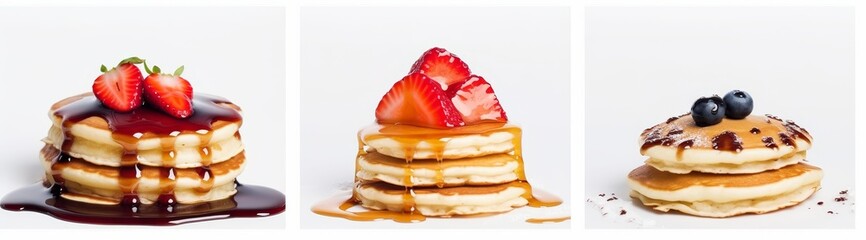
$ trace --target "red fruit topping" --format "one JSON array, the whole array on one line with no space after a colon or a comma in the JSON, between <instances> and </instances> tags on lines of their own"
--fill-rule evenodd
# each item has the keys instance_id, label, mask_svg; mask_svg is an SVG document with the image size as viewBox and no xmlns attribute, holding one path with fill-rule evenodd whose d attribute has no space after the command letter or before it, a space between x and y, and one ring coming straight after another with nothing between
<instances>
[{"instance_id":1,"label":"red fruit topping","mask_svg":"<svg viewBox=\"0 0 866 240\"><path fill-rule=\"evenodd\" d=\"M144 61L136 57L133 57L123 60L115 67L109 70L103 65L100 67L103 74L96 78L92 86L92 90L96 98L102 102L104 106L119 112L128 112L142 105L142 75L136 64L141 63Z\"/></svg>"},{"instance_id":2,"label":"red fruit topping","mask_svg":"<svg viewBox=\"0 0 866 240\"><path fill-rule=\"evenodd\" d=\"M157 66L153 66L153 70L148 69L145 62L145 70L150 74L144 81L144 95L147 104L152 106L178 118L187 118L193 114L193 108L192 104L193 94L193 90L189 82L180 76L184 67L182 66L177 69L174 74L162 74Z\"/></svg>"},{"instance_id":3,"label":"red fruit topping","mask_svg":"<svg viewBox=\"0 0 866 240\"><path fill-rule=\"evenodd\" d=\"M491 85L480 76L472 75L464 81L455 83L449 86L447 94L456 108L461 114L464 121L468 124L486 121L492 121L507 122L507 117L497 98Z\"/></svg>"},{"instance_id":4,"label":"red fruit topping","mask_svg":"<svg viewBox=\"0 0 866 240\"><path fill-rule=\"evenodd\" d=\"M415 62L410 70L410 73L421 73L438 82L443 89L447 89L448 86L452 84L463 80L470 76L471 72L468 67L460 58L453 54L442 48L435 47L425 52L416 62Z\"/></svg>"},{"instance_id":5,"label":"red fruit topping","mask_svg":"<svg viewBox=\"0 0 866 240\"><path fill-rule=\"evenodd\" d=\"M435 128L446 128L463 126L464 123L460 114L437 82L420 73L411 73L393 85L393 86L383 97L376 110L376 117L379 123L403 124Z\"/></svg>"}]
</instances>

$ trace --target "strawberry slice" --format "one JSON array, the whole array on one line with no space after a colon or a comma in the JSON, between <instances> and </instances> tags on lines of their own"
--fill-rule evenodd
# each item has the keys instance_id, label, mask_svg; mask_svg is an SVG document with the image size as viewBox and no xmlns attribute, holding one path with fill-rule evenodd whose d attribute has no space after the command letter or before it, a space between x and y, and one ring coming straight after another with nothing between
<instances>
[{"instance_id":1,"label":"strawberry slice","mask_svg":"<svg viewBox=\"0 0 866 240\"><path fill-rule=\"evenodd\" d=\"M460 114L437 82L420 73L411 73L393 85L393 86L383 97L376 110L376 117L379 123L403 124L434 128L449 128L465 125Z\"/></svg>"},{"instance_id":2,"label":"strawberry slice","mask_svg":"<svg viewBox=\"0 0 866 240\"><path fill-rule=\"evenodd\" d=\"M180 76L184 70L183 66L179 67L173 74L163 74L158 66L154 66L152 70L147 67L145 62L145 69L149 74L144 81L144 95L147 104L152 106L178 118L187 118L193 114L193 108L192 104L193 94L193 90L189 82Z\"/></svg>"},{"instance_id":3,"label":"strawberry slice","mask_svg":"<svg viewBox=\"0 0 866 240\"><path fill-rule=\"evenodd\" d=\"M507 117L497 98L491 85L480 76L473 75L463 81L450 85L446 93L462 116L462 119L468 124L486 121L490 121L507 122Z\"/></svg>"},{"instance_id":4,"label":"strawberry slice","mask_svg":"<svg viewBox=\"0 0 866 240\"><path fill-rule=\"evenodd\" d=\"M102 102L104 106L119 112L128 112L142 106L142 74L136 65L144 61L136 57L132 57L123 60L115 67L109 70L105 65L100 66L103 74L96 78L92 86L92 90L96 98Z\"/></svg>"},{"instance_id":5,"label":"strawberry slice","mask_svg":"<svg viewBox=\"0 0 866 240\"><path fill-rule=\"evenodd\" d=\"M463 62L460 58L453 54L442 48L434 47L425 52L413 65L410 70L410 73L421 73L434 80L440 83L441 87L447 90L447 87L452 84L463 80L470 76L471 72L466 63Z\"/></svg>"}]
</instances>

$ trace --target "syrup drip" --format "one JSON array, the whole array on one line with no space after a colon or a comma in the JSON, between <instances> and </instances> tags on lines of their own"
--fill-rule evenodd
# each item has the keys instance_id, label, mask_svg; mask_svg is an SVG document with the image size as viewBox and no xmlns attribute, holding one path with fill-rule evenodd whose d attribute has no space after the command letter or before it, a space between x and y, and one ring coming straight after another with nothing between
<instances>
[{"instance_id":1,"label":"syrup drip","mask_svg":"<svg viewBox=\"0 0 866 240\"><path fill-rule=\"evenodd\" d=\"M752 128L750 131L750 133L755 134L756 134L756 135L761 133L760 129L756 128Z\"/></svg>"},{"instance_id":2,"label":"syrup drip","mask_svg":"<svg viewBox=\"0 0 866 240\"><path fill-rule=\"evenodd\" d=\"M778 145L776 145L773 138L768 136L762 138L762 142L764 143L767 148L776 149L778 149Z\"/></svg>"},{"instance_id":3,"label":"syrup drip","mask_svg":"<svg viewBox=\"0 0 866 240\"><path fill-rule=\"evenodd\" d=\"M796 142L788 135L784 133L779 133L779 138L782 143L788 146L790 146L796 148L797 146Z\"/></svg>"},{"instance_id":4,"label":"syrup drip","mask_svg":"<svg viewBox=\"0 0 866 240\"><path fill-rule=\"evenodd\" d=\"M692 147L694 143L694 141L692 140L686 140L677 145L677 150L676 154L677 160L681 160L684 150Z\"/></svg>"},{"instance_id":5,"label":"syrup drip","mask_svg":"<svg viewBox=\"0 0 866 240\"><path fill-rule=\"evenodd\" d=\"M739 152L743 150L742 141L738 135L732 132L726 131L714 137L712 141L713 149L718 150L726 151Z\"/></svg>"}]
</instances>

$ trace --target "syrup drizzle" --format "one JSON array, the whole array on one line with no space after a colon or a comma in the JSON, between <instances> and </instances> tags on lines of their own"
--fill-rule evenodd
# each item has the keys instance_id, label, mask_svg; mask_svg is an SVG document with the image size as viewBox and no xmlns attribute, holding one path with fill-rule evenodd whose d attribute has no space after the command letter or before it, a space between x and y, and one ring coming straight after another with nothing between
<instances>
[{"instance_id":1,"label":"syrup drizzle","mask_svg":"<svg viewBox=\"0 0 866 240\"><path fill-rule=\"evenodd\" d=\"M694 142L693 140L686 140L677 145L677 149L676 156L677 160L681 160L684 150L687 149L691 148L693 146Z\"/></svg>"},{"instance_id":2,"label":"syrup drizzle","mask_svg":"<svg viewBox=\"0 0 866 240\"><path fill-rule=\"evenodd\" d=\"M690 121L679 121L683 116L672 117L663 123L644 130L641 135L643 140L640 150L642 155L646 155L647 149L657 146L668 146L677 145L677 159L682 159L682 153L686 147L693 147L699 142L711 142L712 149L723 151L740 152L744 149L745 141L749 141L749 147L756 146L753 142L760 141L761 145L757 145L773 149L780 148L775 142L780 142L785 145L797 148L796 140L800 139L811 144L811 137L807 131L792 121L782 119L774 115L766 114L764 119L757 123L758 117L752 116L745 120L722 120L726 121L734 121L731 125L734 129L716 134L721 129L710 127L706 130L700 127L688 131L692 131L685 135L683 127ZM741 136L736 133L744 123L740 121L750 121L756 124L761 124L765 121L769 126L758 126L747 128L750 136ZM702 140L693 136L703 134L708 136L709 132L714 132L711 139ZM664 129L668 129L666 135ZM688 137L693 139L682 139ZM784 129L779 129L780 125ZM778 135L778 139L774 138Z\"/></svg>"},{"instance_id":3,"label":"syrup drizzle","mask_svg":"<svg viewBox=\"0 0 866 240\"><path fill-rule=\"evenodd\" d=\"M718 150L726 151L739 152L743 150L742 141L738 135L730 131L726 131L712 138L713 149Z\"/></svg>"},{"instance_id":4,"label":"syrup drizzle","mask_svg":"<svg viewBox=\"0 0 866 240\"><path fill-rule=\"evenodd\" d=\"M778 145L776 145L773 138L768 136L766 136L762 138L762 142L764 143L767 148L776 149L778 149Z\"/></svg>"}]
</instances>

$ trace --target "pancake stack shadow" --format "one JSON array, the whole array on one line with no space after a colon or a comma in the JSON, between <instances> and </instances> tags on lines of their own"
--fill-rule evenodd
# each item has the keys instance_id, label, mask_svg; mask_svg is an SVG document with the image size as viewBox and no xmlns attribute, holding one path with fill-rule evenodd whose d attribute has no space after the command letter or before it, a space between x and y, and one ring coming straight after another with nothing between
<instances>
[{"instance_id":1,"label":"pancake stack shadow","mask_svg":"<svg viewBox=\"0 0 866 240\"><path fill-rule=\"evenodd\" d=\"M806 152L813 145L810 133L791 121L786 121L771 115L760 116L752 115L742 119L723 119L719 124L699 128L690 115L686 114L666 121L645 130L640 136L641 154L648 157L646 164L631 171L628 176L628 182L631 189L631 196L641 201L645 205L663 212L675 210L688 214L707 217L727 217L749 213L762 214L798 204L806 199L819 189L823 173L820 168L806 164Z\"/></svg>"}]
</instances>

